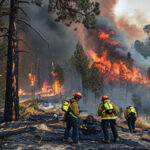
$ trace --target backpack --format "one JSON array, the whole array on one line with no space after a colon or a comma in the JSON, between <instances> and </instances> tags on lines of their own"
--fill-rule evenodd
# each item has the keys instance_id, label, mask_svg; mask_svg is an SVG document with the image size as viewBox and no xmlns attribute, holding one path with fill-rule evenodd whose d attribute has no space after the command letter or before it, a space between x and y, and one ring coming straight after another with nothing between
<instances>
[{"instance_id":1,"label":"backpack","mask_svg":"<svg viewBox=\"0 0 150 150\"><path fill-rule=\"evenodd\" d=\"M135 107L130 107L128 108L129 114L130 117L135 117L136 112L134 108Z\"/></svg>"},{"instance_id":2,"label":"backpack","mask_svg":"<svg viewBox=\"0 0 150 150\"><path fill-rule=\"evenodd\" d=\"M104 101L104 109L107 114L111 114L114 113L114 109L113 106L110 101Z\"/></svg>"},{"instance_id":3,"label":"backpack","mask_svg":"<svg viewBox=\"0 0 150 150\"><path fill-rule=\"evenodd\" d=\"M70 105L71 104L70 99L66 99L63 104L61 108L63 110L61 111L68 112L69 111Z\"/></svg>"}]
</instances>

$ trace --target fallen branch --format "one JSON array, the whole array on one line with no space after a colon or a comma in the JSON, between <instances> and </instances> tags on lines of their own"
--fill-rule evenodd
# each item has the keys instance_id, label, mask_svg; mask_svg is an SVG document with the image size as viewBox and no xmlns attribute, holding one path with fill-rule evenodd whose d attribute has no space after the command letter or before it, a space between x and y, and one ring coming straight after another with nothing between
<instances>
[{"instance_id":1,"label":"fallen branch","mask_svg":"<svg viewBox=\"0 0 150 150\"><path fill-rule=\"evenodd\" d=\"M6 16L9 15L10 11L6 12L3 12L1 15L0 13L0 17Z\"/></svg>"},{"instance_id":2,"label":"fallen branch","mask_svg":"<svg viewBox=\"0 0 150 150\"><path fill-rule=\"evenodd\" d=\"M17 129L19 130L8 131L4 131L0 132L0 138L3 138L8 137L14 135L16 135L27 132L35 131L37 129L34 127L24 127L26 128Z\"/></svg>"}]
</instances>

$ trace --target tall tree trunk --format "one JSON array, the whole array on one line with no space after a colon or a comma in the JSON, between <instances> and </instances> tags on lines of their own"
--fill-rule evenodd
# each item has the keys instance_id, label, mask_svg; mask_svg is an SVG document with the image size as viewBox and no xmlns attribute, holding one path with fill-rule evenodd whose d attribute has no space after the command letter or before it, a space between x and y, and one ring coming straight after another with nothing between
<instances>
[{"instance_id":1,"label":"tall tree trunk","mask_svg":"<svg viewBox=\"0 0 150 150\"><path fill-rule=\"evenodd\" d=\"M16 10L18 4L18 0L11 0L10 3L10 8L9 23L9 27L8 44L7 62L7 72L6 87L5 104L5 108L4 115L5 121L19 120L19 105L18 88L18 55L17 51L18 45L17 37L16 24L17 8Z\"/></svg>"}]
</instances>

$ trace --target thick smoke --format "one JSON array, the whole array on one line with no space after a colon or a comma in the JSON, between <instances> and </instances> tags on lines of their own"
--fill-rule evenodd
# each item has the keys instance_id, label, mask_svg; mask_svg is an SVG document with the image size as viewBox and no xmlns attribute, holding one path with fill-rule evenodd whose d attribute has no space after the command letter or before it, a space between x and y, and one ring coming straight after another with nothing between
<instances>
[{"instance_id":1,"label":"thick smoke","mask_svg":"<svg viewBox=\"0 0 150 150\"><path fill-rule=\"evenodd\" d=\"M22 38L26 41L25 43L20 45L20 48L28 50L31 54L32 55L23 54L21 55L20 76L20 86L30 90L29 88L29 84L28 73L32 72L37 75L36 76L36 80L40 81L40 86L36 85L38 89L41 88L42 84L46 79L49 84L54 80L51 74L52 68L51 62L52 63L53 62L55 66L59 64L63 67L64 71L65 79L64 92L65 90L66 95L72 96L72 93L79 89L79 91L81 91L80 76L70 64L69 60L71 57L76 48L76 44L78 41L76 34L72 29L68 28L64 25L62 23L58 23L54 21L54 15L49 15L47 9L46 4L44 7L40 7L33 5L29 5L31 6L23 6L25 10L28 14L30 18L31 19L27 21L45 38L45 40L41 39L39 35L29 27L23 24L20 25L24 27L25 33L20 34ZM78 77L79 83L75 82L75 81ZM24 73L23 75L21 71L25 72Z\"/></svg>"},{"instance_id":2,"label":"thick smoke","mask_svg":"<svg viewBox=\"0 0 150 150\"><path fill-rule=\"evenodd\" d=\"M132 56L137 62L137 64L141 64L143 60L145 60L143 56L132 47L127 44L128 40L133 42L141 32L137 26L130 26L127 19L123 17L121 22L121 20L116 21L114 15L113 10L118 0L97 0L101 2L101 17L98 17L98 25L95 30L91 30L89 31L83 27L83 25L78 26L77 36L73 30L66 27L61 23L55 23L53 16L48 14L46 7L41 8L33 5L24 7L28 13L31 19L29 22L31 24L45 37L49 44L49 45L44 41L33 31L31 29L25 28L26 33L24 37L27 41L29 46L32 50L33 56L31 57L26 56L26 62L28 62L28 68L30 68L32 63L35 64L35 63L40 64L40 79L42 83L45 79L50 81L50 76L52 68L51 64L52 60L56 65L58 63L62 65L65 73L65 85L64 83L65 91L65 97L70 96L77 91L82 91L82 83L80 75L78 74L73 66L71 66L69 60L75 50L76 45L80 37L83 46L85 50L93 49L100 55L104 48L109 48L109 57L110 56L117 61L117 59L126 59L127 53L130 52ZM132 94L136 94L141 95L145 103L148 103L149 97L149 89L142 85L126 82L124 85L120 83L113 82L111 83L105 83L104 92L100 95L106 94L120 107L124 108L128 105L133 105L132 98ZM102 45L98 39L98 31L100 28L108 32L112 30L116 33L112 37L113 40L119 42L118 46L109 47L106 44L103 48ZM87 95L86 99L87 103L85 106L81 100L81 108L87 110L87 111L96 113L98 105L100 102L100 96L97 100L94 93L90 90L87 90ZM24 44L23 47L28 49L26 44ZM33 62L33 57L39 59L35 59L35 62ZM23 78L28 78L26 73L26 76ZM36 60L40 60L37 63ZM24 87L25 85L21 85Z\"/></svg>"},{"instance_id":3,"label":"thick smoke","mask_svg":"<svg viewBox=\"0 0 150 150\"><path fill-rule=\"evenodd\" d=\"M105 16L114 24L115 24L118 29L124 31L126 35L127 39L126 37L128 43L130 44L134 42L137 38L138 36L141 39L145 38L145 35L142 29L137 25L135 24L133 25L129 22L132 22L132 20L136 20L136 22L138 21L141 26L144 26L147 21L146 18L145 19L143 15L139 10L135 10L134 14L130 18L125 15L124 16L120 16L120 18L116 18L115 14L114 13L114 9L118 1L119 0L98 0L96 1L100 2L101 6L101 16Z\"/></svg>"},{"instance_id":4,"label":"thick smoke","mask_svg":"<svg viewBox=\"0 0 150 150\"><path fill-rule=\"evenodd\" d=\"M150 59L149 58L149 51L145 54L143 50L146 48L149 49L149 39L147 39L145 43L141 42L140 45L144 46L143 47L139 52L132 46L128 44L128 40L130 40L133 36L133 39L137 39L137 37L142 37L138 35L141 33L136 26L129 25L129 21L124 18L120 22L119 24L114 20L113 9L117 1L111 1L109 6L109 2L108 0L106 1L102 1L101 6L101 11L106 12L106 15L105 13L101 13L102 17L98 17L98 24L95 30L88 31L82 26L79 28L78 33L80 37L85 50L87 50L91 49L97 52L97 54L101 54L103 50L107 49L109 54L109 58L111 58L111 60L117 61L120 59L122 59L128 63L129 63L127 59L127 55L130 51L132 58L141 69L141 73L146 74L147 69L149 66ZM121 107L124 108L128 105L134 105L133 101L132 100L132 96L133 94L142 95L142 100L144 96L144 98L147 103L149 99L149 89L148 89L143 85L127 82L123 84L115 82L113 83L105 83L104 89L104 93L100 93L102 94L106 94L107 95ZM113 40L118 42L119 43L117 46L113 46L109 47L107 44L103 46L103 44L98 38L98 29L102 29L107 33L112 30L116 33L112 37ZM124 25L124 31L120 30L120 28L118 28L121 23L125 24ZM107 7L102 8L102 5L107 5ZM127 33L128 35L132 34L130 38L128 38ZM89 98L92 94L88 91L89 96ZM107 13L109 9L111 13ZM142 29L140 29L143 33ZM142 54L143 52L145 56ZM94 96L93 94L93 98L94 100ZM98 98L97 101L99 101Z\"/></svg>"}]
</instances>

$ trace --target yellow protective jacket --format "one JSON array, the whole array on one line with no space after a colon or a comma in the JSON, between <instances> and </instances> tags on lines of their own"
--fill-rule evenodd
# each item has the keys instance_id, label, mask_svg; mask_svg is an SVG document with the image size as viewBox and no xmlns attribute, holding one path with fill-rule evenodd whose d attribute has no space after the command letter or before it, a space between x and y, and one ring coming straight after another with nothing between
<instances>
[{"instance_id":1,"label":"yellow protective jacket","mask_svg":"<svg viewBox=\"0 0 150 150\"><path fill-rule=\"evenodd\" d=\"M130 110L128 109L126 109L124 113L125 120L126 118L127 120L129 116L130 118L129 112L130 114ZM135 110L135 117L137 120L137 112Z\"/></svg>"},{"instance_id":2,"label":"yellow protective jacket","mask_svg":"<svg viewBox=\"0 0 150 150\"><path fill-rule=\"evenodd\" d=\"M71 99L70 102L70 107L69 114L73 116L74 118L78 118L79 114L79 107L78 103L75 99Z\"/></svg>"},{"instance_id":3,"label":"yellow protective jacket","mask_svg":"<svg viewBox=\"0 0 150 150\"><path fill-rule=\"evenodd\" d=\"M111 103L113 107L113 109L115 112L116 113L108 114L103 110L105 109L104 106L104 102L99 105L98 110L98 115L102 117L101 118L102 120L107 119L116 119L117 114L118 116L119 111L118 107L113 103L109 100L103 100L106 102L107 101Z\"/></svg>"}]
</instances>

